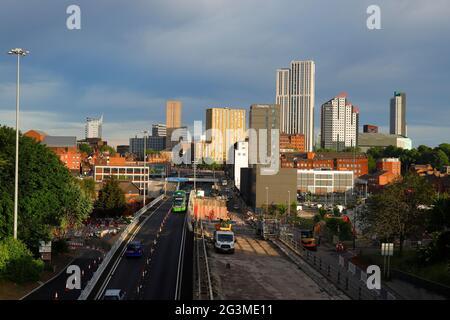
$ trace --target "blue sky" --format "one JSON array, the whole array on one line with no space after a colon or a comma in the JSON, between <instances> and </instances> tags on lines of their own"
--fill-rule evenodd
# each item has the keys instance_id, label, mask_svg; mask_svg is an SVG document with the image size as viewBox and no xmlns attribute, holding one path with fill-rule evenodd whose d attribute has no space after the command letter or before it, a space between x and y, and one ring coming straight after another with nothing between
<instances>
[{"instance_id":1,"label":"blue sky","mask_svg":"<svg viewBox=\"0 0 450 320\"><path fill-rule=\"evenodd\" d=\"M387 133L389 122L389 100L395 90L406 91L408 132L415 146L422 144L435 145L450 140L450 3L446 0L339 0L159 0L155 1L95 0L70 1L56 0L2 0L0 14L0 52L5 52L0 57L0 124L15 125L15 60L5 53L12 47L24 47L32 51L22 62L21 129L41 129L51 134L84 136L84 117L104 115L104 136L112 145L128 143L128 138L157 122L163 122L165 100L175 98L183 100L183 122L191 127L194 120L203 120L206 107L248 107L254 103L273 103L275 98L275 70L280 67L288 67L291 60L313 59L316 63L316 133L319 129L320 105L342 91L348 92L350 100L360 107L360 124L369 123L378 125ZM81 7L81 30L67 30L66 25L66 7L74 3ZM372 4L380 5L382 30L366 29L366 8Z\"/></svg>"}]
</instances>

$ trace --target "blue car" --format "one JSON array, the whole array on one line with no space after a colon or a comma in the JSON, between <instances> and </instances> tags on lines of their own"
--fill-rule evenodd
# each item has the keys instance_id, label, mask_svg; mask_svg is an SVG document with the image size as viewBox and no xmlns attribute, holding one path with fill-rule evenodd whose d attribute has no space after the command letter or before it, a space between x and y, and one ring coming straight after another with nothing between
<instances>
[{"instance_id":1,"label":"blue car","mask_svg":"<svg viewBox=\"0 0 450 320\"><path fill-rule=\"evenodd\" d=\"M131 241L127 246L127 248L125 254L126 257L142 257L143 255L143 246L141 242L139 241Z\"/></svg>"}]
</instances>

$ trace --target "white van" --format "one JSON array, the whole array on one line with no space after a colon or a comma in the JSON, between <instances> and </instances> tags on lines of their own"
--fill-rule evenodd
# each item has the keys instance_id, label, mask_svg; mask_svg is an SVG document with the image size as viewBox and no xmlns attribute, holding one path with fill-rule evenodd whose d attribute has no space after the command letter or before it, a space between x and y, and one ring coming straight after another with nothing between
<instances>
[{"instance_id":1,"label":"white van","mask_svg":"<svg viewBox=\"0 0 450 320\"><path fill-rule=\"evenodd\" d=\"M215 250L218 252L225 252L234 253L235 245L235 239L234 232L228 230L224 231L220 230L218 230L214 232L214 242Z\"/></svg>"}]
</instances>

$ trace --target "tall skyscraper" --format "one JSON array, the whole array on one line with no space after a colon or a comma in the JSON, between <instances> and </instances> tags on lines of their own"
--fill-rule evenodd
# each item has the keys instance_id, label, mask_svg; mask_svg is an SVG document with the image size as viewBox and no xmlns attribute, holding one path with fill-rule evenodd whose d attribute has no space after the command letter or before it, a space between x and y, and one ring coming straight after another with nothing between
<instances>
[{"instance_id":1,"label":"tall skyscraper","mask_svg":"<svg viewBox=\"0 0 450 320\"><path fill-rule=\"evenodd\" d=\"M85 131L85 137L86 139L91 138L97 138L102 139L102 133L103 115L99 118L92 118L88 117L86 118Z\"/></svg>"},{"instance_id":2,"label":"tall skyscraper","mask_svg":"<svg viewBox=\"0 0 450 320\"><path fill-rule=\"evenodd\" d=\"M181 119L182 117L182 102L177 100L168 100L166 103L166 127L169 128L177 128L181 127L182 123Z\"/></svg>"},{"instance_id":3,"label":"tall skyscraper","mask_svg":"<svg viewBox=\"0 0 450 320\"><path fill-rule=\"evenodd\" d=\"M227 159L229 159L234 151L234 144L239 141L245 141L246 127L246 109L215 108L210 108L206 110L206 142L207 156L217 163L225 163ZM228 133L227 130L231 130ZM211 129L215 132L210 131Z\"/></svg>"},{"instance_id":4,"label":"tall skyscraper","mask_svg":"<svg viewBox=\"0 0 450 320\"><path fill-rule=\"evenodd\" d=\"M358 107L354 106L348 101L346 93L342 93L322 105L321 110L321 147L338 151L342 151L345 147L356 147L358 143L359 113Z\"/></svg>"},{"instance_id":5,"label":"tall skyscraper","mask_svg":"<svg viewBox=\"0 0 450 320\"><path fill-rule=\"evenodd\" d=\"M393 98L391 98L390 103L390 134L400 135L406 137L407 137L406 111L406 94L402 92L398 92L396 91Z\"/></svg>"},{"instance_id":6,"label":"tall skyscraper","mask_svg":"<svg viewBox=\"0 0 450 320\"><path fill-rule=\"evenodd\" d=\"M314 143L314 113L315 91L315 65L314 61L292 61L289 69L285 68L277 70L276 81L276 103L280 105L281 109L281 132L289 134L303 134L305 137L305 147L307 151L312 151Z\"/></svg>"},{"instance_id":7,"label":"tall skyscraper","mask_svg":"<svg viewBox=\"0 0 450 320\"><path fill-rule=\"evenodd\" d=\"M275 129L280 130L280 106L277 104L255 104L250 106L249 123L249 128L256 129L257 133L257 138L254 142L251 135L249 138L249 147L250 153L255 155L258 154L259 156L260 138L260 129L267 129L267 138L266 155L271 158L280 156L275 150L279 150L276 144L279 143L279 139L273 142L272 135L272 130ZM258 163L263 162L258 157Z\"/></svg>"}]
</instances>

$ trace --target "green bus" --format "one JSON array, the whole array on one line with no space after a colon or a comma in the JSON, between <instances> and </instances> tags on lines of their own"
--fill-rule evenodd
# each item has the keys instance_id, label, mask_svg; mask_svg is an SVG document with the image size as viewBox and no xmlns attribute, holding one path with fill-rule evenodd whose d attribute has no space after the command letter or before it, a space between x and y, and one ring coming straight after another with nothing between
<instances>
[{"instance_id":1,"label":"green bus","mask_svg":"<svg viewBox=\"0 0 450 320\"><path fill-rule=\"evenodd\" d=\"M184 212L186 211L187 203L187 199L186 192L183 190L178 190L174 192L172 204L173 204L172 209L173 212Z\"/></svg>"}]
</instances>

